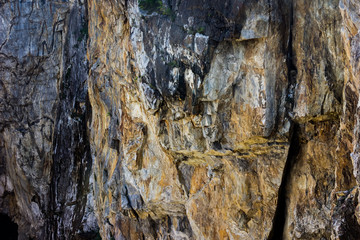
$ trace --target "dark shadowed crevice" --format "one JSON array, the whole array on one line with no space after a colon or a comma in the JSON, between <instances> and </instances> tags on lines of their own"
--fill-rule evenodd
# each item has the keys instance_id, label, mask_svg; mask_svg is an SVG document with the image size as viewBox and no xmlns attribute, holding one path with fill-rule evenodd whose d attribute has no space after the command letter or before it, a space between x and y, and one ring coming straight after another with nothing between
<instances>
[{"instance_id":1,"label":"dark shadowed crevice","mask_svg":"<svg viewBox=\"0 0 360 240\"><path fill-rule=\"evenodd\" d=\"M18 225L12 221L10 217L5 214L0 214L0 238L4 240L17 240L18 238Z\"/></svg>"},{"instance_id":2,"label":"dark shadowed crevice","mask_svg":"<svg viewBox=\"0 0 360 240\"><path fill-rule=\"evenodd\" d=\"M283 172L281 184L279 188L278 195L278 200L272 227L268 239L271 240L282 240L287 213L287 201L286 203L287 196L287 192L288 184L290 180L292 173L293 167L297 159L300 152L301 145L300 140L300 127L298 123L292 121L292 127L290 131L291 137L289 150L287 158ZM296 83L296 77L297 71L296 67L294 63L293 42L293 34L292 30L293 26L293 2L291 2L291 6L289 20L289 34L287 58L288 78L288 84L287 97L286 99L288 112L292 112L294 104L294 87Z\"/></svg>"},{"instance_id":3,"label":"dark shadowed crevice","mask_svg":"<svg viewBox=\"0 0 360 240\"><path fill-rule=\"evenodd\" d=\"M273 220L273 224L272 229L269 235L269 240L279 240L283 239L283 234L286 217L287 211L286 213L287 205L286 207L287 191L287 184L289 183L292 173L293 167L295 163L300 152L300 148L301 148L299 135L300 133L300 128L298 124L294 123L292 132L292 136L290 144L287 160L284 168L281 185L280 184L278 195L278 200L275 215Z\"/></svg>"}]
</instances>

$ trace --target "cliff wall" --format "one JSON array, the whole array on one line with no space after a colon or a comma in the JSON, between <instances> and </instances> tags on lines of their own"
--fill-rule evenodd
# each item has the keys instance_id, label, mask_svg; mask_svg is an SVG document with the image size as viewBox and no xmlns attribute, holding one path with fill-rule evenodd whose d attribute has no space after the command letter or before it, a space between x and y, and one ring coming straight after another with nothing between
<instances>
[{"instance_id":1,"label":"cliff wall","mask_svg":"<svg viewBox=\"0 0 360 240\"><path fill-rule=\"evenodd\" d=\"M59 2L34 0L30 1L0 1L0 97L0 213L15 222L19 239L144 239L358 239L360 231L359 197L360 165L359 120L360 38L360 4L357 0L301 1L271 0L226 0L222 1L148 0L72 0Z\"/></svg>"}]
</instances>

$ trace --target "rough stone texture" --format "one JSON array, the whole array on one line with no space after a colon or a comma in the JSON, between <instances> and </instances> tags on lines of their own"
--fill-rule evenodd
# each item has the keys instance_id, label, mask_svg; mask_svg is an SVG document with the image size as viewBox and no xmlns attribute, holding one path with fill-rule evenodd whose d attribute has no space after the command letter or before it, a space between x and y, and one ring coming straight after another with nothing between
<instances>
[{"instance_id":1,"label":"rough stone texture","mask_svg":"<svg viewBox=\"0 0 360 240\"><path fill-rule=\"evenodd\" d=\"M344 185L344 181L339 173L336 174L337 178L337 190L334 194L335 202L333 208L333 214L332 219L333 225L332 229L333 233L333 239L357 239L359 235L360 222L359 211L359 201L358 197L359 185L359 103L359 84L360 68L359 62L360 40L359 36L360 24L360 2L351 0L347 1L339 1L339 8L342 16L343 24L341 35L343 39L345 56L344 61L346 68L344 76L345 83L344 84L343 97L344 101L341 119L340 131L341 136L340 145L338 152L342 153L342 157L348 159L344 164L344 160L341 167L343 173L345 168L349 172L345 175L351 175L351 179L352 185ZM349 177L345 177L345 183L349 182ZM342 189L342 185L348 186Z\"/></svg>"},{"instance_id":2,"label":"rough stone texture","mask_svg":"<svg viewBox=\"0 0 360 240\"><path fill-rule=\"evenodd\" d=\"M330 239L331 231L331 213L332 201L331 194L335 186L335 178L334 171L336 164L334 139L339 125L338 121L326 121L314 122L310 121L300 125L296 133L298 136L298 148L292 159L293 163L289 180L287 184L287 215L284 230L284 239Z\"/></svg>"},{"instance_id":3,"label":"rough stone texture","mask_svg":"<svg viewBox=\"0 0 360 240\"><path fill-rule=\"evenodd\" d=\"M89 93L92 106L91 143L95 160L94 165L95 176L94 185L96 211L102 237L133 238L141 236L154 239L165 238L224 239L266 239L270 232L276 208L277 196L287 155L289 123L285 115L285 96L287 89L286 53L283 49L288 39L287 25L280 20L290 8L281 11L278 4L264 1L224 2L226 9L214 1L205 6L203 1L170 1L161 7L171 12L172 17L164 14L165 10L149 14L145 9L139 10L137 1L118 2L89 1L90 70ZM141 223L128 229L124 226L133 225L135 218Z\"/></svg>"},{"instance_id":4,"label":"rough stone texture","mask_svg":"<svg viewBox=\"0 0 360 240\"><path fill-rule=\"evenodd\" d=\"M296 78L297 85L295 91L294 118L309 118L321 115L336 114L340 112L343 85L344 83L343 42L340 34L342 22L340 12L338 9L339 0L332 0L328 1L293 1L293 23L292 30L294 58L294 64L297 71Z\"/></svg>"},{"instance_id":5,"label":"rough stone texture","mask_svg":"<svg viewBox=\"0 0 360 240\"><path fill-rule=\"evenodd\" d=\"M18 224L19 239L69 239L82 229L83 219L88 189L88 178L91 168L91 160L90 149L87 137L86 117L90 115L90 108L87 104L87 75L86 42L87 35L86 6L82 1L64 1L60 2L44 1L0 1L1 32L0 53L0 157L1 165L0 212L7 214Z\"/></svg>"},{"instance_id":6,"label":"rough stone texture","mask_svg":"<svg viewBox=\"0 0 360 240\"><path fill-rule=\"evenodd\" d=\"M272 0L192 0L125 0L51 1L0 1L0 101L0 216L9 216L18 226L19 239L95 239L162 239L358 239L360 231L359 189L360 177L360 119L359 115L360 43L360 4L358 0L300 1Z\"/></svg>"}]
</instances>

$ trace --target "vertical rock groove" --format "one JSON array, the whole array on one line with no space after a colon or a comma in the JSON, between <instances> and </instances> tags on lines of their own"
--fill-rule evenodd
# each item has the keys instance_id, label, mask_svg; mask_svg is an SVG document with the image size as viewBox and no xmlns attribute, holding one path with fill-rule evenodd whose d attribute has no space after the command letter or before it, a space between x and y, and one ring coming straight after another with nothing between
<instances>
[{"instance_id":1,"label":"vertical rock groove","mask_svg":"<svg viewBox=\"0 0 360 240\"><path fill-rule=\"evenodd\" d=\"M278 198L276 210L273 221L273 225L268 240L283 240L283 234L287 211L287 190L290 177L292 173L292 170L298 156L301 147L299 137L300 133L300 129L298 123L293 123L291 134L290 148L289 148L287 160L285 166L283 173L281 184L278 193Z\"/></svg>"},{"instance_id":2,"label":"vertical rock groove","mask_svg":"<svg viewBox=\"0 0 360 240\"><path fill-rule=\"evenodd\" d=\"M273 225L268 240L283 240L283 235L284 227L286 220L287 205L286 201L287 195L287 189L294 164L296 160L300 150L300 146L299 137L300 131L298 123L291 121L292 125L290 131L290 145L287 158L284 169L280 187L279 186L277 205L276 210L273 221ZM294 87L296 83L296 76L297 72L296 67L294 64L293 39L294 4L291 0L290 10L289 21L289 32L287 50L288 48L287 55L288 83L286 103L287 113L292 113L294 105Z\"/></svg>"}]
</instances>

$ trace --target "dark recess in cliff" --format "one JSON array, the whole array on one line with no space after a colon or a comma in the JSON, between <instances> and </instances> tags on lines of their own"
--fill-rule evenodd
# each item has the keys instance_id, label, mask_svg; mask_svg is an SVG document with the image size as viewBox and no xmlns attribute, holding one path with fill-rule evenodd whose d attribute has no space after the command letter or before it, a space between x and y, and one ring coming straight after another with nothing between
<instances>
[{"instance_id":1,"label":"dark recess in cliff","mask_svg":"<svg viewBox=\"0 0 360 240\"><path fill-rule=\"evenodd\" d=\"M293 167L296 160L300 151L301 144L300 143L300 128L297 122L292 122L292 127L290 132L291 136L290 145L288 155L283 173L281 184L278 193L278 200L275 215L273 221L273 225L268 240L279 240L283 239L283 235L284 227L286 219L286 209L287 185L290 179ZM293 87L296 83L296 78L297 70L294 64L293 41L292 31L293 23L293 2L291 2L289 21L289 37L287 49L288 49L287 56L288 80L287 99L286 99L288 112L292 111L294 105L293 92Z\"/></svg>"},{"instance_id":2,"label":"dark recess in cliff","mask_svg":"<svg viewBox=\"0 0 360 240\"><path fill-rule=\"evenodd\" d=\"M284 170L281 183L278 194L278 199L277 206L273 222L273 226L268 239L271 240L279 240L283 239L283 234L286 217L286 210L287 184L291 176L292 170L297 158L300 151L300 138L299 140L300 128L297 123L293 123L292 135L290 145L288 156Z\"/></svg>"},{"instance_id":3,"label":"dark recess in cliff","mask_svg":"<svg viewBox=\"0 0 360 240\"><path fill-rule=\"evenodd\" d=\"M0 214L0 231L1 239L6 240L17 240L18 238L18 225L11 220L10 217L4 214Z\"/></svg>"}]
</instances>

